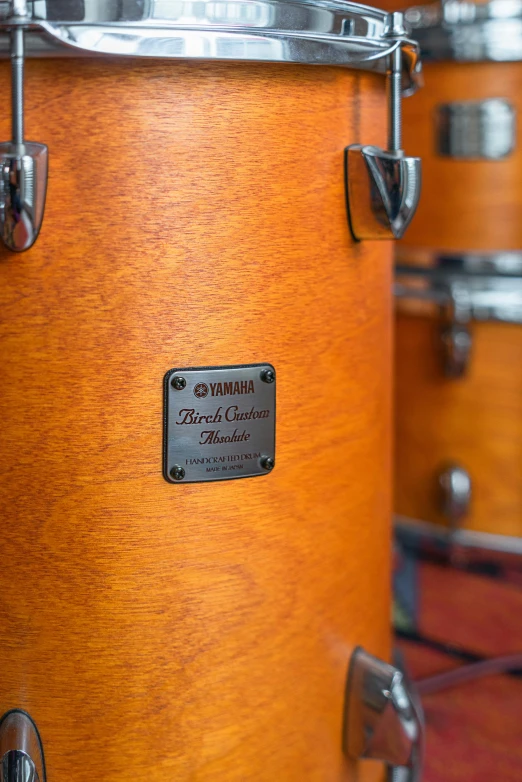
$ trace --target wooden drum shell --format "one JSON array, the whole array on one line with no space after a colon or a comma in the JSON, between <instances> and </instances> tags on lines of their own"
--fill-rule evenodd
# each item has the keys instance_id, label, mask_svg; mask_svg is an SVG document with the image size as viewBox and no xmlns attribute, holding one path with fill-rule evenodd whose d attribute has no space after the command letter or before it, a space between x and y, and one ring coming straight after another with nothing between
<instances>
[{"instance_id":1,"label":"wooden drum shell","mask_svg":"<svg viewBox=\"0 0 522 782\"><path fill-rule=\"evenodd\" d=\"M440 319L408 314L400 304L396 328L396 450L395 509L398 514L443 525L448 523L441 512L436 479L443 464L456 461L468 470L474 487L469 515L460 522L465 530L522 537L522 485L519 474L522 461L522 325L490 322L472 323L473 348L468 373L461 379L445 379L441 363ZM502 160L457 160L436 155L435 112L440 103L501 98L510 101L519 118L522 112L522 62L425 63L425 88L404 102L404 143L408 153L423 157L423 191L420 205L404 239L398 245L399 259L403 248L411 258L413 248L452 253L522 250L522 145L518 137L514 152Z\"/></svg>"},{"instance_id":2,"label":"wooden drum shell","mask_svg":"<svg viewBox=\"0 0 522 782\"><path fill-rule=\"evenodd\" d=\"M490 98L503 98L511 103L519 118L522 113L522 62L498 63L467 63L442 62L424 64L425 87L403 102L403 127L404 147L409 154L422 157L423 175L422 196L416 213L399 247L410 248L420 247L443 251L504 250L522 248L522 143L518 137L513 153L500 160L463 160L441 157L436 152L435 118L437 106L447 102L483 100Z\"/></svg>"},{"instance_id":3,"label":"wooden drum shell","mask_svg":"<svg viewBox=\"0 0 522 782\"><path fill-rule=\"evenodd\" d=\"M3 255L0 262L1 447L2 567L0 571L0 707L27 709L41 730L50 780L121 782L161 780L377 780L382 767L357 768L343 756L341 746L345 682L350 655L357 644L386 659L389 655L391 276L390 243L353 243L347 226L342 152L349 143L385 144L386 106L384 78L343 69L286 65L171 63L111 59L106 61L32 61L27 64L27 134L50 146L50 177L46 214L40 239L25 255ZM249 363L270 360L278 372L276 470L263 478L174 486L162 478L162 380L170 367ZM0 132L10 136L6 114Z\"/></svg>"},{"instance_id":4,"label":"wooden drum shell","mask_svg":"<svg viewBox=\"0 0 522 782\"><path fill-rule=\"evenodd\" d=\"M522 328L516 324L472 323L473 350L467 375L459 380L444 377L440 353L440 323L437 319L398 313L396 325L396 452L395 507L400 515L443 525L449 524L441 511L437 475L447 463L458 463L469 472L472 482L472 499L469 513L462 521L462 528L476 532L522 537L522 483L520 476L522 455Z\"/></svg>"}]
</instances>

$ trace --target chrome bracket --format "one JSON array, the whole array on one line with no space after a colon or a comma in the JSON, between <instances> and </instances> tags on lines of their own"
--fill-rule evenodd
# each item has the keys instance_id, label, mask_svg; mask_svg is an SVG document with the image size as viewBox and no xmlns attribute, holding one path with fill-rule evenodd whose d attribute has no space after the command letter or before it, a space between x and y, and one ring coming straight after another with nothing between
<instances>
[{"instance_id":1,"label":"chrome bracket","mask_svg":"<svg viewBox=\"0 0 522 782\"><path fill-rule=\"evenodd\" d=\"M418 304L423 301L438 308L441 320L439 329L442 366L445 377L453 379L463 378L468 370L473 347L473 339L470 323L473 319L492 320L494 314L499 313L509 322L521 322L520 317L522 296L517 276L510 279L508 275L498 283L495 277L489 278L485 275L471 275L464 270L454 274L444 274L444 270L422 265L414 266L399 264L396 268L396 275L398 279L406 278L407 282L397 282L394 287L395 296L399 299L409 299ZM504 304L502 309L497 302ZM403 247L400 254L404 256Z\"/></svg>"},{"instance_id":2,"label":"chrome bracket","mask_svg":"<svg viewBox=\"0 0 522 782\"><path fill-rule=\"evenodd\" d=\"M454 322L448 325L443 327L441 331L441 340L443 352L443 363L445 376L449 378L456 379L463 377L466 373L468 369L472 346L472 336L468 325Z\"/></svg>"},{"instance_id":3,"label":"chrome bracket","mask_svg":"<svg viewBox=\"0 0 522 782\"><path fill-rule=\"evenodd\" d=\"M39 233L43 218L47 186L48 164L48 151L46 145L24 141L24 72L25 50L24 31L30 20L27 4L27 0L10 0L10 16L7 23L11 39L12 99L12 141L0 143L0 228L2 240L9 250L19 252L29 249L34 243Z\"/></svg>"},{"instance_id":4,"label":"chrome bracket","mask_svg":"<svg viewBox=\"0 0 522 782\"><path fill-rule=\"evenodd\" d=\"M441 343L443 354L443 367L445 376L454 379L461 378L466 375L469 365L473 343L471 331L469 325L472 313L469 290L466 285L457 282L448 283L446 310L447 314L447 322L441 327Z\"/></svg>"},{"instance_id":5,"label":"chrome bracket","mask_svg":"<svg viewBox=\"0 0 522 782\"><path fill-rule=\"evenodd\" d=\"M35 724L28 714L20 710L15 709L6 713L0 720L0 782L46 782L46 776L43 750L39 734Z\"/></svg>"},{"instance_id":6,"label":"chrome bracket","mask_svg":"<svg viewBox=\"0 0 522 782\"><path fill-rule=\"evenodd\" d=\"M367 653L363 648L359 647L353 652L348 676L343 739L345 753L354 759L372 759L384 761L388 766L388 782L420 782L421 776L424 739L424 722L420 701L414 689L400 670Z\"/></svg>"},{"instance_id":7,"label":"chrome bracket","mask_svg":"<svg viewBox=\"0 0 522 782\"><path fill-rule=\"evenodd\" d=\"M389 57L389 65L387 73L389 110L388 150L384 151L380 147L356 144L345 149L345 174L349 222L354 239L400 239L414 216L420 198L421 180L421 158L405 156L402 146L402 67L403 55L400 42L405 33L402 13L394 12L389 15L389 23L386 35L392 40L397 39L397 45Z\"/></svg>"}]
</instances>

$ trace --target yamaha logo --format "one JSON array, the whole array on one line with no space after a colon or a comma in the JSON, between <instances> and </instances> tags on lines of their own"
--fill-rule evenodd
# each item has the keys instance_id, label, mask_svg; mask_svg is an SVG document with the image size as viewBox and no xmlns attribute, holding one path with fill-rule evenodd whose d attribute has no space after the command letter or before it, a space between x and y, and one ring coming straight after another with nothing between
<instances>
[{"instance_id":1,"label":"yamaha logo","mask_svg":"<svg viewBox=\"0 0 522 782\"><path fill-rule=\"evenodd\" d=\"M226 382L210 383L210 389L213 397L220 396L254 394L255 392L254 384L253 380L244 381Z\"/></svg>"},{"instance_id":2,"label":"yamaha logo","mask_svg":"<svg viewBox=\"0 0 522 782\"><path fill-rule=\"evenodd\" d=\"M193 392L197 399L201 399L205 398L208 394L209 390L208 386L204 383L200 382L195 385Z\"/></svg>"}]
</instances>

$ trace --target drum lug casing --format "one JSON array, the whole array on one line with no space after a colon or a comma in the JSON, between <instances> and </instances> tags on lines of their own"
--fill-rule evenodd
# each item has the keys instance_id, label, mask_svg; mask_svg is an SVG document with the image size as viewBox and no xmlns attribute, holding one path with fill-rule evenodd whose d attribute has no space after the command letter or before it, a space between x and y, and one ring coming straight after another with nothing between
<instances>
[{"instance_id":1,"label":"drum lug casing","mask_svg":"<svg viewBox=\"0 0 522 782\"><path fill-rule=\"evenodd\" d=\"M353 653L348 676L343 739L346 754L355 759L373 759L383 761L389 765L388 782L418 782L421 778L424 741L424 720L420 701L413 687L399 669L369 654L359 646Z\"/></svg>"},{"instance_id":2,"label":"drum lug casing","mask_svg":"<svg viewBox=\"0 0 522 782\"><path fill-rule=\"evenodd\" d=\"M353 145L346 149L346 181L350 223L352 233L356 239L400 239L414 216L419 201L421 182L421 162L419 158L405 156L402 152L396 153L384 151L374 146Z\"/></svg>"},{"instance_id":3,"label":"drum lug casing","mask_svg":"<svg viewBox=\"0 0 522 782\"><path fill-rule=\"evenodd\" d=\"M450 463L442 467L438 476L438 482L440 489L441 511L449 522L453 530L457 529L461 521L466 517L469 512L472 495L472 485L470 476L466 469L457 463Z\"/></svg>"},{"instance_id":4,"label":"drum lug casing","mask_svg":"<svg viewBox=\"0 0 522 782\"><path fill-rule=\"evenodd\" d=\"M0 782L46 782L46 775L43 751L38 731L31 717L23 711L16 709L5 714L0 721Z\"/></svg>"},{"instance_id":5,"label":"drum lug casing","mask_svg":"<svg viewBox=\"0 0 522 782\"><path fill-rule=\"evenodd\" d=\"M471 332L468 325L456 322L454 322L447 326L443 327L441 331L441 339L443 355L443 365L444 373L447 378L456 379L464 377L468 371L473 342Z\"/></svg>"},{"instance_id":6,"label":"drum lug casing","mask_svg":"<svg viewBox=\"0 0 522 782\"><path fill-rule=\"evenodd\" d=\"M8 142L0 144L1 175L0 220L2 240L8 249L17 252L21 252L30 248L36 240L43 220L47 175L47 147L41 144L33 143L16 144Z\"/></svg>"},{"instance_id":7,"label":"drum lug casing","mask_svg":"<svg viewBox=\"0 0 522 782\"><path fill-rule=\"evenodd\" d=\"M403 56L400 41L405 32L403 24L403 15L398 11L390 15L387 36L391 39L397 39L397 46L390 55L387 76L389 115L388 136L388 149L384 151L378 147L358 144L349 146L345 154L345 173L349 223L355 239L400 239L414 216L420 198L421 182L421 158L406 156L402 149L402 76Z\"/></svg>"},{"instance_id":8,"label":"drum lug casing","mask_svg":"<svg viewBox=\"0 0 522 782\"><path fill-rule=\"evenodd\" d=\"M43 218L47 186L48 166L48 151L45 145L33 142L24 142L24 28L29 21L29 17L26 0L12 0L10 7L12 16L9 20L11 41L12 93L12 141L0 143L0 230L3 243L9 250L20 252L29 249L34 243L39 233Z\"/></svg>"}]
</instances>

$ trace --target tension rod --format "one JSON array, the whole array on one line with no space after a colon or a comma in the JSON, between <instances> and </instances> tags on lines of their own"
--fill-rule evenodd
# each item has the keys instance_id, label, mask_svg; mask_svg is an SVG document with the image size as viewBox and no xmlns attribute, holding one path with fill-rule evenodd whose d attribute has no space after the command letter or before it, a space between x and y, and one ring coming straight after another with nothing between
<instances>
[{"instance_id":1,"label":"tension rod","mask_svg":"<svg viewBox=\"0 0 522 782\"><path fill-rule=\"evenodd\" d=\"M0 232L2 240L8 249L19 252L30 248L37 238L43 218L47 185L47 147L42 144L25 141L24 118L24 73L25 51L25 30L30 20L28 9L28 0L11 0L6 21L10 37L12 125L11 142L0 143Z\"/></svg>"},{"instance_id":2,"label":"tension rod","mask_svg":"<svg viewBox=\"0 0 522 782\"><path fill-rule=\"evenodd\" d=\"M388 150L395 153L402 151L402 51L398 46L391 55L391 67L387 75L388 87L389 120L388 137Z\"/></svg>"},{"instance_id":3,"label":"tension rod","mask_svg":"<svg viewBox=\"0 0 522 782\"><path fill-rule=\"evenodd\" d=\"M387 73L388 112L389 116L388 137L388 151L395 153L402 153L402 50L399 43L389 57L389 67ZM392 38L404 36L405 32L402 12L392 12L389 17L389 25L387 31L387 36Z\"/></svg>"}]
</instances>

